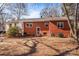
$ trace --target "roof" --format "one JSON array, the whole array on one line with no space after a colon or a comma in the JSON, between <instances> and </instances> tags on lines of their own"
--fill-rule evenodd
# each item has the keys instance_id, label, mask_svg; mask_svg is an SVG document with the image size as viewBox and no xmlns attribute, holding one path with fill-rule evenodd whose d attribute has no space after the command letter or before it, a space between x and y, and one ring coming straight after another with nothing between
<instances>
[{"instance_id":1,"label":"roof","mask_svg":"<svg viewBox=\"0 0 79 59\"><path fill-rule=\"evenodd\" d=\"M52 21L67 21L68 18L66 17L53 17L49 18L35 18L25 19L21 19L20 22L39 22Z\"/></svg>"},{"instance_id":2,"label":"roof","mask_svg":"<svg viewBox=\"0 0 79 59\"><path fill-rule=\"evenodd\" d=\"M35 18L23 19L19 20L22 22L34 22L47 21L62 21L67 20L67 17L52 17L54 18L51 17L49 18Z\"/></svg>"},{"instance_id":3,"label":"roof","mask_svg":"<svg viewBox=\"0 0 79 59\"><path fill-rule=\"evenodd\" d=\"M19 21L24 22L36 22L45 21L49 21L53 19L51 18L30 18L28 19L23 19Z\"/></svg>"},{"instance_id":4,"label":"roof","mask_svg":"<svg viewBox=\"0 0 79 59\"><path fill-rule=\"evenodd\" d=\"M48 21L66 21L67 19L67 17L52 17L54 18L50 17L51 18L32 18L26 19L22 19L18 21L18 20L6 22L8 23L21 22L39 22L43 21L41 22Z\"/></svg>"}]
</instances>

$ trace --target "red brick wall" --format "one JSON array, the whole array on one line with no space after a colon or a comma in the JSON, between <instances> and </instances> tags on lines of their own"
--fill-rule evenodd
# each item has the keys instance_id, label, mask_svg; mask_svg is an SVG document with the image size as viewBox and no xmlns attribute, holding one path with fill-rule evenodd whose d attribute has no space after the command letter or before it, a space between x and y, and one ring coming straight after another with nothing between
<instances>
[{"instance_id":1,"label":"red brick wall","mask_svg":"<svg viewBox=\"0 0 79 59\"><path fill-rule=\"evenodd\" d=\"M58 36L58 33L61 32L65 35L63 36L66 37L70 36L70 31L68 23L65 19L64 21L51 21L49 24L50 33L52 33L56 36ZM57 26L57 22L64 22L64 28L63 29L59 29Z\"/></svg>"},{"instance_id":2,"label":"red brick wall","mask_svg":"<svg viewBox=\"0 0 79 59\"><path fill-rule=\"evenodd\" d=\"M46 27L44 23L46 22L32 22L33 25L32 28L30 28L26 27L27 22L24 22L24 32L29 33L31 35L35 33L36 31L36 27L40 27L42 32L47 32L48 33L49 28Z\"/></svg>"},{"instance_id":3,"label":"red brick wall","mask_svg":"<svg viewBox=\"0 0 79 59\"><path fill-rule=\"evenodd\" d=\"M36 30L36 27L40 27L42 32L46 32L48 36L49 34L50 36L50 33L54 33L56 37L57 35L58 37L58 33L61 32L64 34L64 37L69 37L70 35L70 31L69 26L67 20L59 21L61 20L57 21L53 21L49 22L49 27L47 28L44 23L46 22L32 22L33 25L32 28L29 28L25 25L29 22L24 22L24 32L31 34L29 35L35 34ZM64 22L64 28L63 29L59 29L57 26L57 22ZM49 31L50 31L51 32L49 32Z\"/></svg>"}]
</instances>

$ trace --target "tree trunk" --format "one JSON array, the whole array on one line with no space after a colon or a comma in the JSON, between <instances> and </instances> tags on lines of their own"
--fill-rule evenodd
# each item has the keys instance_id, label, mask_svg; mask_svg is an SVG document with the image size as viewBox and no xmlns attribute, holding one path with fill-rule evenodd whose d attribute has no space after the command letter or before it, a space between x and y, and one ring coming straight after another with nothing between
<instances>
[{"instance_id":1,"label":"tree trunk","mask_svg":"<svg viewBox=\"0 0 79 59\"><path fill-rule=\"evenodd\" d=\"M78 3L76 4L75 9L75 15L74 24L74 28L72 28L71 22L69 16L68 11L67 11L65 3L63 4L65 9L68 20L69 28L70 26L71 34L72 34L74 38L78 43L79 45L78 35L77 31L78 25L77 27L78 23L77 25L78 17Z\"/></svg>"},{"instance_id":2,"label":"tree trunk","mask_svg":"<svg viewBox=\"0 0 79 59\"><path fill-rule=\"evenodd\" d=\"M67 11L65 3L63 3L65 11L66 11L66 13L68 20L67 18L70 29L72 35L74 35L74 30L73 30L71 22L69 16L68 11Z\"/></svg>"},{"instance_id":3,"label":"tree trunk","mask_svg":"<svg viewBox=\"0 0 79 59\"><path fill-rule=\"evenodd\" d=\"M75 38L77 41L79 45L79 43L77 31L78 25L77 20L78 22L78 2L76 5L75 11L75 15L74 26Z\"/></svg>"}]
</instances>

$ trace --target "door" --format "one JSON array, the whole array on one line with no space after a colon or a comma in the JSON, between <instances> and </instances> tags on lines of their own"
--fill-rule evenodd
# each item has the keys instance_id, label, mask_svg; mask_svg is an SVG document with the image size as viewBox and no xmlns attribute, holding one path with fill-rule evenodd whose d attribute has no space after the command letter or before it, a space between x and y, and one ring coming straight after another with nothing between
<instances>
[{"instance_id":1,"label":"door","mask_svg":"<svg viewBox=\"0 0 79 59\"><path fill-rule=\"evenodd\" d=\"M41 35L41 31L40 27L36 27L36 36L40 36Z\"/></svg>"}]
</instances>

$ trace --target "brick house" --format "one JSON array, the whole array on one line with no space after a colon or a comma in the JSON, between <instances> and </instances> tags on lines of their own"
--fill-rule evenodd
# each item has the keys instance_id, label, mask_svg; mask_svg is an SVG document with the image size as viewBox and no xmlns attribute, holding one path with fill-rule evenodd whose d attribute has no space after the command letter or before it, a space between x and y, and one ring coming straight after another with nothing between
<instances>
[{"instance_id":1,"label":"brick house","mask_svg":"<svg viewBox=\"0 0 79 59\"><path fill-rule=\"evenodd\" d=\"M66 17L56 17L52 18L38 18L26 19L22 20L15 22L17 21L7 22L7 26L5 27L9 28L9 25L14 24L20 25L18 26L20 27L22 31L20 32L25 33L30 36L50 36L53 32L54 36L58 36L59 33L61 33L65 36L63 37L69 37L70 35L70 29L68 24L67 19ZM7 31L7 30L6 29L6 31Z\"/></svg>"}]
</instances>

